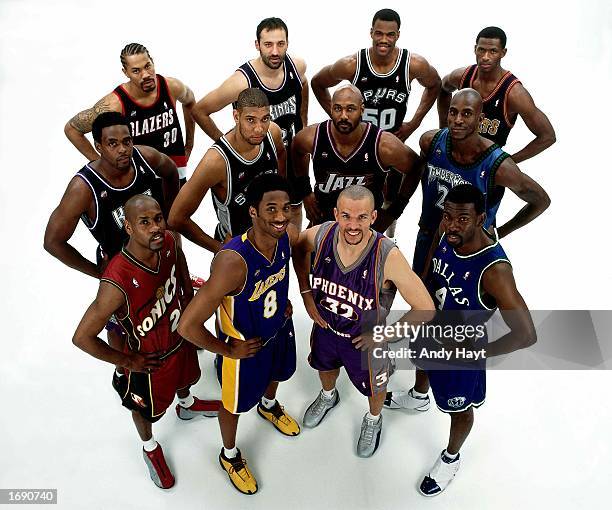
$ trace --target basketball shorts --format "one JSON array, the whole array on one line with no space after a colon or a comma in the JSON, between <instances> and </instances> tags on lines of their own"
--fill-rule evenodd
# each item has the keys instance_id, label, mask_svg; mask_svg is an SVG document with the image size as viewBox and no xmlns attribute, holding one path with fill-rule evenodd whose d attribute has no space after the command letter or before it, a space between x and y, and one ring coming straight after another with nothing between
<instances>
[{"instance_id":1,"label":"basketball shorts","mask_svg":"<svg viewBox=\"0 0 612 510\"><path fill-rule=\"evenodd\" d=\"M318 371L329 371L344 367L348 376L355 388L364 395L369 397L382 392L386 392L388 380L392 373L393 368L386 354L388 347L386 343L378 344L373 350L362 351L354 347L350 339L341 337L328 329L324 329L314 323L310 341L311 351L308 358L309 364Z\"/></svg>"},{"instance_id":2,"label":"basketball shorts","mask_svg":"<svg viewBox=\"0 0 612 510\"><path fill-rule=\"evenodd\" d=\"M231 413L236 414L247 412L259 402L270 382L275 381L281 382L289 379L294 373L296 369L296 356L295 335L292 319L289 318L272 339L271 339L251 358L235 359L217 355L217 376L221 386L222 394L222 402L225 409Z\"/></svg>"},{"instance_id":3,"label":"basketball shorts","mask_svg":"<svg viewBox=\"0 0 612 510\"><path fill-rule=\"evenodd\" d=\"M122 400L122 405L133 411L138 411L144 419L152 423L160 419L174 400L176 392L194 384L199 380L201 374L195 345L183 339L181 343L174 351L170 350L166 355L160 368L151 374L146 373L126 371L125 377L119 377L120 385L117 390Z\"/></svg>"},{"instance_id":4,"label":"basketball shorts","mask_svg":"<svg viewBox=\"0 0 612 510\"><path fill-rule=\"evenodd\" d=\"M431 388L438 408L445 413L454 413L464 411L472 407L478 408L484 403L486 395L486 370L482 369L468 370L427 370Z\"/></svg>"}]
</instances>

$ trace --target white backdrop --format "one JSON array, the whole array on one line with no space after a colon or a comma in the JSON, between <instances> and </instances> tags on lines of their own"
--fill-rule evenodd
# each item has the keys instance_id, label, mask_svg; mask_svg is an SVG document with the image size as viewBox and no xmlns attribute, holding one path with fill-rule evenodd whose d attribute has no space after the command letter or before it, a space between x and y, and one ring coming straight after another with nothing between
<instances>
[{"instance_id":1,"label":"white backdrop","mask_svg":"<svg viewBox=\"0 0 612 510\"><path fill-rule=\"evenodd\" d=\"M368 45L372 13L385 6L397 9L403 20L399 44L425 56L442 75L473 62L474 37L483 26L500 25L508 34L508 54L502 63L519 77L556 128L557 144L520 167L541 183L553 200L548 212L502 242L514 265L517 284L532 309L610 309L612 276L605 254L610 245L605 213L608 203L607 121L611 110L606 96L612 85L612 8L603 1L531 2L523 0L478 10L477 4L453 2L356 2L348 9L345 2L284 3L278 7L250 2L59 2L2 0L0 8L0 162L3 178L0 188L1 275L4 282L1 300L4 322L0 385L4 408L0 415L0 488L58 487L61 508L142 508L180 505L184 508L252 507L336 508L400 508L426 504L415 488L447 440L447 418L434 409L420 416L386 413L382 447L372 460L357 459L354 450L365 402L343 377L339 386L344 402L320 428L293 439L282 438L252 413L241 421L238 441L261 485L260 493L249 500L235 492L216 463L220 442L216 421L178 423L172 412L155 429L179 483L169 494L154 488L147 476L129 414L121 408L110 386L111 368L79 352L69 341L79 319L95 293L96 282L60 264L42 250L43 228L71 177L85 161L63 135L64 122L123 82L118 53L128 41L146 44L161 74L178 77L191 87L199 100L254 53L255 26L264 16L280 16L289 26L289 53L306 58L309 78L324 65ZM604 508L611 472L609 430L612 414L604 399L612 378L608 372L490 372L489 397L463 450L464 463L458 477L445 494L429 502L435 509L457 504L476 508L536 506ZM319 389L316 375L306 363L308 322L294 284L292 291L298 335L298 372L279 392L280 401L298 418ZM420 203L418 191L398 226L398 243L411 260ZM217 395L210 355L200 355L205 378L196 388L199 395ZM185 247L192 271L207 277L210 256L191 245ZM510 135L509 153L521 148L532 136L521 121ZM81 224L72 242L93 259L95 244ZM419 133L437 126L435 107L407 143L417 150ZM198 129L190 170L211 143ZM507 194L500 211L502 223L522 205ZM213 231L209 198L196 216L206 230ZM311 95L310 122L323 121L324 113ZM229 109L213 117L223 129L231 126ZM414 84L408 115L416 109L422 88ZM393 386L410 385L412 373L395 375Z\"/></svg>"}]
</instances>

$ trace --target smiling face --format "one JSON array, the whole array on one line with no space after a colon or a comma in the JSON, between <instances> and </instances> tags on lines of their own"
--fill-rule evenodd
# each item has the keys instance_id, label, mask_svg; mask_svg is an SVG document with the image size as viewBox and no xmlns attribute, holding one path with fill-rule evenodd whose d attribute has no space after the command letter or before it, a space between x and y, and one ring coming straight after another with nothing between
<instances>
[{"instance_id":1,"label":"smiling face","mask_svg":"<svg viewBox=\"0 0 612 510\"><path fill-rule=\"evenodd\" d=\"M370 33L372 40L372 48L374 53L381 58L385 57L392 53L395 47L400 34L398 26L395 21L385 21L377 19L371 29Z\"/></svg>"},{"instance_id":2,"label":"smiling face","mask_svg":"<svg viewBox=\"0 0 612 510\"><path fill-rule=\"evenodd\" d=\"M249 213L252 219L254 229L269 235L277 240L284 235L288 226L291 213L291 207L288 192L278 190L265 192L256 209L253 205L249 207Z\"/></svg>"},{"instance_id":3,"label":"smiling face","mask_svg":"<svg viewBox=\"0 0 612 510\"><path fill-rule=\"evenodd\" d=\"M376 219L377 213L374 208L373 200L367 197L355 200L341 195L338 199L337 206L334 210L335 219L338 223L339 227L339 235L346 243L352 246L356 246L367 241L370 228Z\"/></svg>"},{"instance_id":4,"label":"smiling face","mask_svg":"<svg viewBox=\"0 0 612 510\"><path fill-rule=\"evenodd\" d=\"M126 63L123 69L123 72L133 85L146 93L150 93L155 91L157 86L156 75L154 65L152 60L146 52L124 57Z\"/></svg>"}]
</instances>

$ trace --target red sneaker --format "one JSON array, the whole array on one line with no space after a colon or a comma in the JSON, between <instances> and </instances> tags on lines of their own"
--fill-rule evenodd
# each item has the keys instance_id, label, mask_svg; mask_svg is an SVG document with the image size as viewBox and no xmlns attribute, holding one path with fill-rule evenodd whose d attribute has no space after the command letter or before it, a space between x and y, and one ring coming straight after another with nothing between
<instances>
[{"instance_id":1,"label":"red sneaker","mask_svg":"<svg viewBox=\"0 0 612 510\"><path fill-rule=\"evenodd\" d=\"M205 283L205 280L195 275L190 274L190 277L193 289L195 291L199 290Z\"/></svg>"},{"instance_id":2,"label":"red sneaker","mask_svg":"<svg viewBox=\"0 0 612 510\"><path fill-rule=\"evenodd\" d=\"M175 483L175 479L165 460L161 445L158 444L154 451L148 452L143 448L143 458L149 470L150 476L155 485L163 489L170 489Z\"/></svg>"},{"instance_id":3,"label":"red sneaker","mask_svg":"<svg viewBox=\"0 0 612 510\"><path fill-rule=\"evenodd\" d=\"M178 417L183 420L190 420L197 416L213 417L217 417L222 402L218 400L201 400L194 396L194 402L190 407L186 408L177 403L176 408L176 412Z\"/></svg>"}]
</instances>

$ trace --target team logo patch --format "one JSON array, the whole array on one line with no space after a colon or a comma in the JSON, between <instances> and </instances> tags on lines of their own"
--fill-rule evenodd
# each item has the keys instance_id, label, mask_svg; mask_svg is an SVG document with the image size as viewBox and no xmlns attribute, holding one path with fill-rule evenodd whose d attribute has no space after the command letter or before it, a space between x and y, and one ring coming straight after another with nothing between
<instances>
[{"instance_id":1,"label":"team logo patch","mask_svg":"<svg viewBox=\"0 0 612 510\"><path fill-rule=\"evenodd\" d=\"M142 408L146 408L147 406L145 402L142 397L131 392L130 395L133 402L137 405Z\"/></svg>"},{"instance_id":2,"label":"team logo patch","mask_svg":"<svg viewBox=\"0 0 612 510\"><path fill-rule=\"evenodd\" d=\"M158 299L162 299L164 296L165 291L165 287L163 285L156 290L156 298Z\"/></svg>"},{"instance_id":3,"label":"team logo patch","mask_svg":"<svg viewBox=\"0 0 612 510\"><path fill-rule=\"evenodd\" d=\"M448 400L447 402L449 407L454 408L459 408L461 407L465 404L466 398L462 396L460 397L454 397Z\"/></svg>"}]
</instances>

